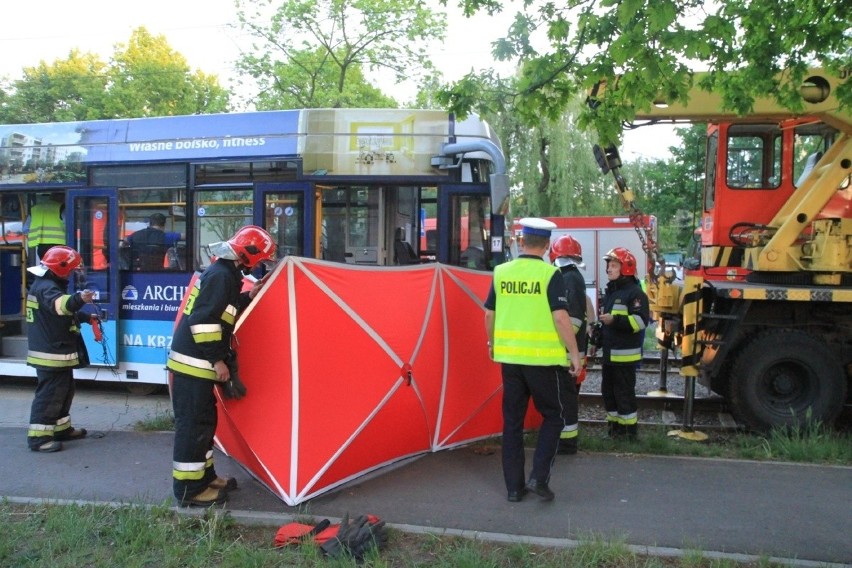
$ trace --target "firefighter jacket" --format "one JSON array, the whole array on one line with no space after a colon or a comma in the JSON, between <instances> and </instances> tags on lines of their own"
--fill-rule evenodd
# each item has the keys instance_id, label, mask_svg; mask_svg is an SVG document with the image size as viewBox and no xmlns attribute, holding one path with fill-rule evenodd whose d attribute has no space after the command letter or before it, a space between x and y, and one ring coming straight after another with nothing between
<instances>
[{"instance_id":1,"label":"firefighter jacket","mask_svg":"<svg viewBox=\"0 0 852 568\"><path fill-rule=\"evenodd\" d=\"M227 361L231 352L231 338L239 313L251 302L248 293L241 293L242 273L232 260L218 259L198 278L190 292L182 316L175 331L167 365L170 370L184 375L216 381L216 374L213 364L219 360Z\"/></svg>"},{"instance_id":2,"label":"firefighter jacket","mask_svg":"<svg viewBox=\"0 0 852 568\"><path fill-rule=\"evenodd\" d=\"M62 204L55 202L50 202L46 203L40 203L33 206L30 213L29 226L27 236L27 247L37 247L41 244L60 245L66 244L64 224L62 220L61 213Z\"/></svg>"},{"instance_id":3,"label":"firefighter jacket","mask_svg":"<svg viewBox=\"0 0 852 568\"><path fill-rule=\"evenodd\" d=\"M520 257L513 261L497 266L494 273L495 310L493 357L497 362L539 366L549 366L554 365L569 366L565 348L554 325L548 289L554 279L561 290L560 299L564 303L564 288L557 268L536 257Z\"/></svg>"},{"instance_id":4,"label":"firefighter jacket","mask_svg":"<svg viewBox=\"0 0 852 568\"><path fill-rule=\"evenodd\" d=\"M36 278L29 290L26 303L26 314L28 342L27 364L38 369L56 370L77 368L85 365L85 361L81 357L85 348L80 335L80 323L87 320L87 316L79 310L86 304L79 293L67 294L67 281L58 278L48 271L45 276Z\"/></svg>"},{"instance_id":5,"label":"firefighter jacket","mask_svg":"<svg viewBox=\"0 0 852 568\"><path fill-rule=\"evenodd\" d=\"M587 330L586 297L585 279L576 265L571 264L560 268L561 273L566 289L569 314L577 342L578 348L581 353L585 353L587 345Z\"/></svg>"},{"instance_id":6,"label":"firefighter jacket","mask_svg":"<svg viewBox=\"0 0 852 568\"><path fill-rule=\"evenodd\" d=\"M611 364L635 364L641 360L646 326L650 319L648 299L634 276L623 276L607 284L601 313L608 313L614 316L612 324L602 326L603 362Z\"/></svg>"}]
</instances>

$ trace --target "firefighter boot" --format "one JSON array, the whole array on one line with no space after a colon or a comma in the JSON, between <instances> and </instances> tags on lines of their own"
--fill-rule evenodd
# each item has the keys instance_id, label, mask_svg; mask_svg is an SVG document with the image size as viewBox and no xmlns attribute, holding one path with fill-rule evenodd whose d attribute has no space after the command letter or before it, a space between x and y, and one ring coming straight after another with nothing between
<instances>
[{"instance_id":1,"label":"firefighter boot","mask_svg":"<svg viewBox=\"0 0 852 568\"><path fill-rule=\"evenodd\" d=\"M560 439L558 446L557 453L563 455L573 455L577 454L578 450L578 437L566 439Z\"/></svg>"},{"instance_id":2,"label":"firefighter boot","mask_svg":"<svg viewBox=\"0 0 852 568\"><path fill-rule=\"evenodd\" d=\"M235 478L231 477L217 477L207 486L210 488L220 490L229 491L237 489L237 482Z\"/></svg>"},{"instance_id":3,"label":"firefighter boot","mask_svg":"<svg viewBox=\"0 0 852 568\"><path fill-rule=\"evenodd\" d=\"M611 439L619 439L623 438L627 435L626 426L620 423L612 421L608 423L608 437Z\"/></svg>"},{"instance_id":4,"label":"firefighter boot","mask_svg":"<svg viewBox=\"0 0 852 568\"><path fill-rule=\"evenodd\" d=\"M208 487L203 491L195 496L183 499L178 502L181 507L199 506L197 507L209 507L217 504L224 503L227 499L227 493L223 490Z\"/></svg>"},{"instance_id":5,"label":"firefighter boot","mask_svg":"<svg viewBox=\"0 0 852 568\"><path fill-rule=\"evenodd\" d=\"M71 441L81 439L87 437L88 431L84 428L70 428L63 431L56 432L54 438L59 441Z\"/></svg>"},{"instance_id":6,"label":"firefighter boot","mask_svg":"<svg viewBox=\"0 0 852 568\"><path fill-rule=\"evenodd\" d=\"M624 425L623 427L625 431L625 435L629 441L636 441L638 438L638 424L630 424L628 425Z\"/></svg>"}]
</instances>

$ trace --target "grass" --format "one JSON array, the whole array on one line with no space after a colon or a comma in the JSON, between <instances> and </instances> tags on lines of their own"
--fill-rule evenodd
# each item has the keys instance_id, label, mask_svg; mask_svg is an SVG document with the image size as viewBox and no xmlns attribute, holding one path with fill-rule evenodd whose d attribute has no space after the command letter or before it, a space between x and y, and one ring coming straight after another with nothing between
<instances>
[{"instance_id":1,"label":"grass","mask_svg":"<svg viewBox=\"0 0 852 568\"><path fill-rule=\"evenodd\" d=\"M139 506L114 507L87 505L19 505L2 502L0 506L0 566L68 568L159 567L328 567L361 566L382 568L415 566L457 568L582 568L595 567L618 568L710 568L771 566L768 562L746 563L704 558L700 551L690 551L681 558L661 558L638 555L622 542L604 540L590 535L572 549L541 548L523 544L497 544L457 538L410 534L392 530L386 548L380 552L373 550L360 565L350 558L324 558L316 546L310 543L275 549L273 541L276 528L238 525L230 517L210 511L198 516L179 515L165 505L147 508Z\"/></svg>"},{"instance_id":2,"label":"grass","mask_svg":"<svg viewBox=\"0 0 852 568\"><path fill-rule=\"evenodd\" d=\"M709 438L703 442L690 441L670 434L672 427L660 426L641 426L639 439L635 441L608 439L605 434L603 426L581 425L580 446L583 451L600 452L626 452L638 454L755 460L765 460L834 465L852 465L852 433L830 430L816 423L805 427L789 430L776 429L765 435L761 435L738 432L705 432Z\"/></svg>"},{"instance_id":3,"label":"grass","mask_svg":"<svg viewBox=\"0 0 852 568\"><path fill-rule=\"evenodd\" d=\"M161 412L158 412L153 416L144 420L137 421L133 427L134 431L141 432L166 431L174 431L174 416L170 410L165 410Z\"/></svg>"}]
</instances>

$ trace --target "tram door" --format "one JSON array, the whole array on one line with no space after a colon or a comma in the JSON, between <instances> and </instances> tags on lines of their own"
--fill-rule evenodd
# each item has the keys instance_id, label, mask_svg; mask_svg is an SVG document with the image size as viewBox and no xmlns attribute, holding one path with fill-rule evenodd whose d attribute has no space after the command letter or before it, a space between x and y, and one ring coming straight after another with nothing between
<instances>
[{"instance_id":1,"label":"tram door","mask_svg":"<svg viewBox=\"0 0 852 568\"><path fill-rule=\"evenodd\" d=\"M506 245L502 217L491 216L490 191L487 185L445 185L438 188L438 260L448 264L482 270L493 270L495 266L505 260L505 249Z\"/></svg>"},{"instance_id":2,"label":"tram door","mask_svg":"<svg viewBox=\"0 0 852 568\"><path fill-rule=\"evenodd\" d=\"M384 257L385 241L383 231L385 214L384 209L384 189L364 186L321 187L321 213L320 257L327 260L352 264L380 264L380 257Z\"/></svg>"},{"instance_id":3,"label":"tram door","mask_svg":"<svg viewBox=\"0 0 852 568\"><path fill-rule=\"evenodd\" d=\"M277 257L281 259L288 255L310 257L315 257L317 248L315 194L311 184L300 183L258 184L255 217L256 223L267 230L275 241L277 248Z\"/></svg>"},{"instance_id":4,"label":"tram door","mask_svg":"<svg viewBox=\"0 0 852 568\"><path fill-rule=\"evenodd\" d=\"M71 283L73 291L88 289L95 292L94 306L83 308L99 315L104 335L101 342L95 342L91 326L87 325L82 326L82 333L89 353L92 366L117 367L118 341L118 328L117 323L120 294L118 275L119 268L118 257L118 197L117 188L101 189L69 190L66 205L66 221L67 243L81 254L85 269L82 276Z\"/></svg>"}]
</instances>

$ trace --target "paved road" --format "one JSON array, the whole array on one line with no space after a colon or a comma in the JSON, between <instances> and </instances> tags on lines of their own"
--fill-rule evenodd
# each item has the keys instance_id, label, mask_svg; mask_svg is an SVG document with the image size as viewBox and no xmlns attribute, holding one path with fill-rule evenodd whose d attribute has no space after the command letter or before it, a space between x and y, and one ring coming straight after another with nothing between
<instances>
[{"instance_id":1,"label":"paved road","mask_svg":"<svg viewBox=\"0 0 852 568\"><path fill-rule=\"evenodd\" d=\"M335 519L345 514L375 513L397 528L566 547L592 535L623 540L639 552L677 556L683 550L702 550L706 556L744 560L765 556L795 566L852 566L852 540L848 535L852 519L852 468L735 461L586 453L558 458L551 485L558 497L550 504L529 497L520 503L507 503L502 482L499 453L463 448L429 455L352 482L297 507L288 507L228 457L217 454L217 470L237 477L241 488L233 493L228 506L235 518L276 527L302 514ZM116 391L104 393L81 388L72 410L75 423L93 430L92 437L67 444L64 451L54 454L38 454L25 449L25 425L31 387L19 386L9 389L0 383L0 495L18 500L61 499L129 503L170 503L172 433L142 433L127 431L139 417L155 415L168 405L168 396L136 397Z\"/></svg>"}]
</instances>

